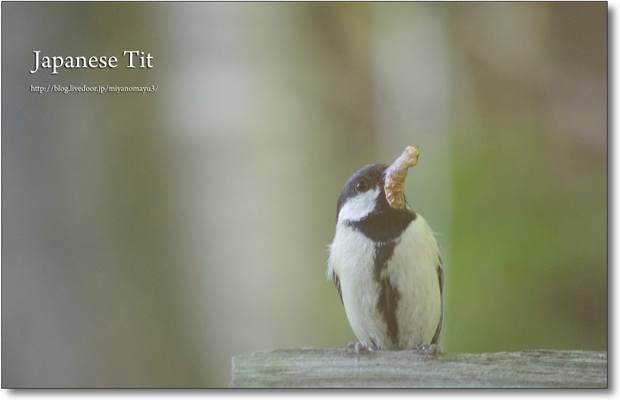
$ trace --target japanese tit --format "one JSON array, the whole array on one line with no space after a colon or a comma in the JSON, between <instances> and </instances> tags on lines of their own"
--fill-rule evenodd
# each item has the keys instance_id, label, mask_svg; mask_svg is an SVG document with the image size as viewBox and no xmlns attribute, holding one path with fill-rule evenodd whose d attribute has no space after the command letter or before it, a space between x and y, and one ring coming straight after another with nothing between
<instances>
[{"instance_id":1,"label":"japanese tit","mask_svg":"<svg viewBox=\"0 0 620 400\"><path fill-rule=\"evenodd\" d=\"M418 147L408 147L392 166L381 164L368 165L351 176L344 186L337 203L337 220L335 237L329 248L328 277L333 279L351 327L359 342L354 345L359 358L359 344L369 350L415 350L439 352L439 340L442 326L443 310L443 271L441 255L433 231L421 215L411 210L405 199L402 189L408 168L417 163Z\"/></svg>"}]
</instances>

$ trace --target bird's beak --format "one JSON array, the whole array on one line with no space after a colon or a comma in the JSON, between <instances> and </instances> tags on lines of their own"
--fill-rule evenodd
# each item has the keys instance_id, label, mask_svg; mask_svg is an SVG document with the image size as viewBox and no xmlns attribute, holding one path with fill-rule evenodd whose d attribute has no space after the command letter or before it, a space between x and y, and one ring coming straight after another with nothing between
<instances>
[{"instance_id":1,"label":"bird's beak","mask_svg":"<svg viewBox=\"0 0 620 400\"><path fill-rule=\"evenodd\" d=\"M409 168L417 164L419 152L417 146L408 146L405 150L386 171L384 181L384 188L386 199L391 207L398 209L405 209L405 201L403 191L403 187L407 174Z\"/></svg>"}]
</instances>

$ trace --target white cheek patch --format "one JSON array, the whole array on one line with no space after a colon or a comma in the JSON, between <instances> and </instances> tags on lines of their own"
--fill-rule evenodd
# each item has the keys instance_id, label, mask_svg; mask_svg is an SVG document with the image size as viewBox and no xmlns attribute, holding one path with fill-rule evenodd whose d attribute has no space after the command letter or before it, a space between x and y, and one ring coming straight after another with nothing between
<instances>
[{"instance_id":1,"label":"white cheek patch","mask_svg":"<svg viewBox=\"0 0 620 400\"><path fill-rule=\"evenodd\" d=\"M338 217L338 221L346 221L344 220L355 221L360 220L365 217L373 211L375 207L377 197L380 192L380 188L375 188L347 200L340 210Z\"/></svg>"}]
</instances>

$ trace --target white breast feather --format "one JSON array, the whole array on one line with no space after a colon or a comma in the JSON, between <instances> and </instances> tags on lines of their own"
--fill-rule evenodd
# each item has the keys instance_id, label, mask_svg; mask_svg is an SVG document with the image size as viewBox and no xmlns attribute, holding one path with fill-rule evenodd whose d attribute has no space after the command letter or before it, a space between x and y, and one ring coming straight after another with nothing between
<instances>
[{"instance_id":1,"label":"white breast feather","mask_svg":"<svg viewBox=\"0 0 620 400\"><path fill-rule=\"evenodd\" d=\"M397 311L400 349L409 349L422 344L429 344L439 323L441 315L441 302L437 270L439 255L438 245L431 229L424 219L419 214L401 237L388 264L387 274L389 274L392 284L397 287L401 295ZM330 255L328 263L328 278L334 272L339 276L344 305L352 330L360 341L375 339L380 348L391 348L387 339L387 326L382 316L377 310L377 299L379 291L379 285L373 277L375 248L372 241L348 225L345 220L339 219L334 240L330 247Z\"/></svg>"}]
</instances>

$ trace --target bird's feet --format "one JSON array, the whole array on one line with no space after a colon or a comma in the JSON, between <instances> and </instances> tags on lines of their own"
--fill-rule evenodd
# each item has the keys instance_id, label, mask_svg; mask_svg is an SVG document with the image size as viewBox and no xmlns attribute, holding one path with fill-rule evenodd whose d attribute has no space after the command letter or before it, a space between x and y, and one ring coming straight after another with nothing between
<instances>
[{"instance_id":1,"label":"bird's feet","mask_svg":"<svg viewBox=\"0 0 620 400\"><path fill-rule=\"evenodd\" d=\"M370 352L374 351L378 349L378 347L372 339L369 344L367 341L359 342L353 342L349 343L345 349L345 353L349 353L354 351L357 356L358 364L360 360L360 352Z\"/></svg>"},{"instance_id":2,"label":"bird's feet","mask_svg":"<svg viewBox=\"0 0 620 400\"><path fill-rule=\"evenodd\" d=\"M424 344L426 345L421 345L417 347L417 352L418 352L425 355L424 360L426 360L429 355L438 356L441 352L441 348L436 344Z\"/></svg>"}]
</instances>

